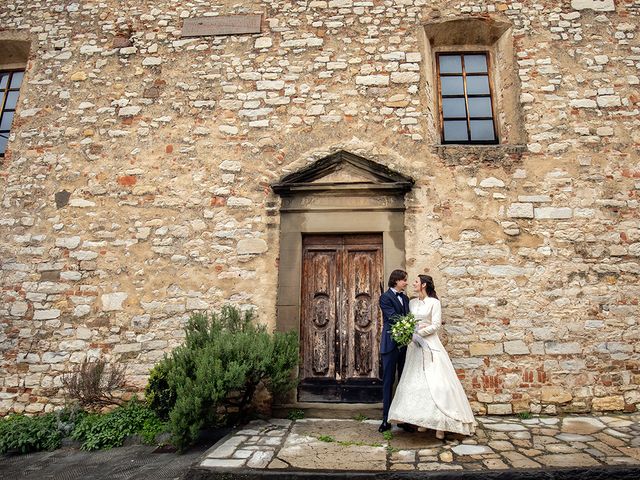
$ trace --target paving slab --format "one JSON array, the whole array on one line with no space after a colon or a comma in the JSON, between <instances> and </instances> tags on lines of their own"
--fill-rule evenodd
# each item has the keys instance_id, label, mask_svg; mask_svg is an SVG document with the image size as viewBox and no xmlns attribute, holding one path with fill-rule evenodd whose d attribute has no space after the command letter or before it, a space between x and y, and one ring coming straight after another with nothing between
<instances>
[{"instance_id":1,"label":"paving slab","mask_svg":"<svg viewBox=\"0 0 640 480\"><path fill-rule=\"evenodd\" d=\"M365 420L327 419L275 420L253 422L214 445L188 473L186 479L245 479L276 478L280 479L325 478L359 479L364 478L411 478L428 473L430 478L535 479L561 479L568 478L634 480L640 479L640 444L636 442L640 435L640 413L600 417L587 415L560 417L536 417L527 419L491 416L479 418L477 433L470 437L448 433L444 441L438 440L433 431L409 433L395 426L390 432L383 435L376 431L380 421Z\"/></svg>"}]
</instances>

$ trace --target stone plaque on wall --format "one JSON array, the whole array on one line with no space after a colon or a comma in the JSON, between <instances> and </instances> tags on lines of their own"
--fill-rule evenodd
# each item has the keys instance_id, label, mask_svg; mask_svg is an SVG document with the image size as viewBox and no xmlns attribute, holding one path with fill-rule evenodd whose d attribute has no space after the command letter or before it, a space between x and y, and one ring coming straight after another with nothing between
<instances>
[{"instance_id":1,"label":"stone plaque on wall","mask_svg":"<svg viewBox=\"0 0 640 480\"><path fill-rule=\"evenodd\" d=\"M572 8L576 10L584 10L588 9L596 11L615 11L615 5L614 0L572 0L571 3Z\"/></svg>"},{"instance_id":2,"label":"stone plaque on wall","mask_svg":"<svg viewBox=\"0 0 640 480\"><path fill-rule=\"evenodd\" d=\"M182 33L182 37L214 36L219 35L250 34L257 33L261 33L262 27L262 14L251 14L249 15L229 15L209 17L188 18L184 20Z\"/></svg>"}]
</instances>

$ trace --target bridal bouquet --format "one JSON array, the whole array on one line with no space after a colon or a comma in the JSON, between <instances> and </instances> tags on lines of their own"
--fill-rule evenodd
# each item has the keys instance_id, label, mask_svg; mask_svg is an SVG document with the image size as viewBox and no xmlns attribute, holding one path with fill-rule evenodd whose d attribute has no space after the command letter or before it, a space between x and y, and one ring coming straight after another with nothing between
<instances>
[{"instance_id":1,"label":"bridal bouquet","mask_svg":"<svg viewBox=\"0 0 640 480\"><path fill-rule=\"evenodd\" d=\"M398 315L393 317L395 319L395 323L391 327L390 332L391 336L396 343L401 346L406 346L412 341L417 321L412 313L402 316Z\"/></svg>"}]
</instances>

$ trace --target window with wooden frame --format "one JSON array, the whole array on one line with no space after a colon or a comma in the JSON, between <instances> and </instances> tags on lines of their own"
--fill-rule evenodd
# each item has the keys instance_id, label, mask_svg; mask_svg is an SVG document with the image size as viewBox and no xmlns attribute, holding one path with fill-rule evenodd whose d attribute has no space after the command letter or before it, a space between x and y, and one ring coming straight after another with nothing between
<instances>
[{"instance_id":1,"label":"window with wooden frame","mask_svg":"<svg viewBox=\"0 0 640 480\"><path fill-rule=\"evenodd\" d=\"M442 144L498 144L498 139L496 125L496 117L494 112L490 72L490 60L488 52L441 52L436 54L442 139Z\"/></svg>"},{"instance_id":2,"label":"window with wooden frame","mask_svg":"<svg viewBox=\"0 0 640 480\"><path fill-rule=\"evenodd\" d=\"M24 75L24 70L9 70L0 72L0 157L4 157L15 112L18 100L20 89Z\"/></svg>"}]
</instances>

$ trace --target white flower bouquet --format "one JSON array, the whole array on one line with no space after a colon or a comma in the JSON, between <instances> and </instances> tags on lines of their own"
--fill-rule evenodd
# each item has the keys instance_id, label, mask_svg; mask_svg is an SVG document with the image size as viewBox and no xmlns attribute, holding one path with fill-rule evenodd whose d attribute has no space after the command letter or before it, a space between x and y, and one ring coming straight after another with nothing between
<instances>
[{"instance_id":1,"label":"white flower bouquet","mask_svg":"<svg viewBox=\"0 0 640 480\"><path fill-rule=\"evenodd\" d=\"M393 323L390 330L391 338L400 346L407 346L412 341L417 321L413 314L411 313L403 316L399 315L392 317Z\"/></svg>"}]
</instances>

